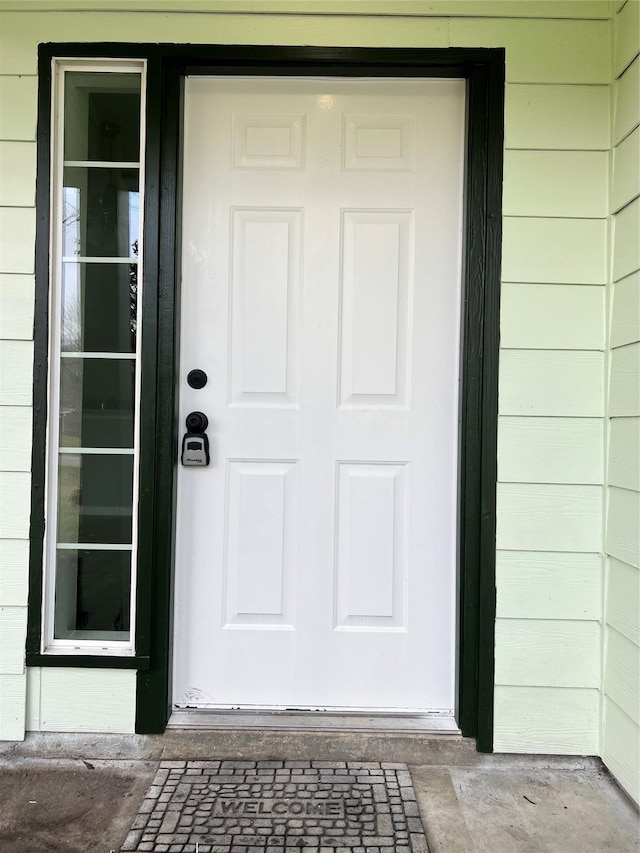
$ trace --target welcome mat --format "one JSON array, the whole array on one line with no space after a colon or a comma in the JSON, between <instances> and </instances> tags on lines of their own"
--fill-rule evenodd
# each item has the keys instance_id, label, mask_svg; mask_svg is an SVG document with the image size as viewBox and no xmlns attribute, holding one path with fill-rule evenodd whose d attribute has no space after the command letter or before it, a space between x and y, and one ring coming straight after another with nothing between
<instances>
[{"instance_id":1,"label":"welcome mat","mask_svg":"<svg viewBox=\"0 0 640 853\"><path fill-rule=\"evenodd\" d=\"M292 761L163 761L120 850L138 853L301 853L429 853L409 772L405 764L363 762Z\"/></svg>"}]
</instances>

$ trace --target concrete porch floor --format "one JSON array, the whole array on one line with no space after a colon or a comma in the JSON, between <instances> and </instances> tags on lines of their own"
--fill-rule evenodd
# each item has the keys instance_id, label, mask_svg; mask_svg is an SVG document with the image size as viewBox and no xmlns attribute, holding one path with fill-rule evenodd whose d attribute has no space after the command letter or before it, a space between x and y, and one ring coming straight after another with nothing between
<instances>
[{"instance_id":1,"label":"concrete porch floor","mask_svg":"<svg viewBox=\"0 0 640 853\"><path fill-rule=\"evenodd\" d=\"M77 853L118 851L161 759L331 759L395 761L408 763L431 853L637 853L640 838L638 811L616 785L598 759L477 754L473 742L449 735L363 734L307 732L172 731L162 736L31 734L23 744L0 743L0 849L5 853Z\"/></svg>"}]
</instances>

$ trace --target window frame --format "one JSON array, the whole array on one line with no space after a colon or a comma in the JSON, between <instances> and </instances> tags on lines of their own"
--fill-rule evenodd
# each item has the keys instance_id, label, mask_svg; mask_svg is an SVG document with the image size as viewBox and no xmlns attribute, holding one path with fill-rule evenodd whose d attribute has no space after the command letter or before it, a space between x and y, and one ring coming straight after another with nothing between
<instances>
[{"instance_id":1,"label":"window frame","mask_svg":"<svg viewBox=\"0 0 640 853\"><path fill-rule=\"evenodd\" d=\"M138 623L145 612L138 602L140 550L140 496L142 387L145 232L146 101L148 60L144 57L118 58L69 57L63 55L50 57L47 80L40 74L39 105L37 209L48 206L47 267L47 321L40 324L36 304L35 341L34 409L37 405L38 384L45 383L46 391L42 485L34 481L34 494L42 489L43 499L40 537L41 541L40 622L37 633L31 606L27 638L27 664L79 665L142 668L149 664L148 645ZM132 511L131 546L102 548L130 552L129 640L55 639L56 553L60 545L57 534L59 464L61 455L73 454L73 448L61 450L59 440L60 384L62 353L60 340L63 258L61 217L64 173L65 77L68 72L127 74L137 74L140 78L140 129L138 170L139 216L137 267L136 350L121 356L135 362L133 448L112 449L117 456L133 456ZM46 131L48 139L48 164L41 170L42 138ZM39 370L38 351L46 345L46 376ZM45 90L49 96L47 121L41 109ZM34 516L32 512L31 567L34 561ZM36 278L44 278L44 270L36 257ZM36 472L36 426L34 417L34 476ZM36 234L36 250L42 249L42 232ZM46 344L38 330L39 324L46 328ZM33 586L30 582L30 605L32 600ZM83 543L78 543L78 550L83 550ZM106 359L114 354L104 353Z\"/></svg>"}]
</instances>

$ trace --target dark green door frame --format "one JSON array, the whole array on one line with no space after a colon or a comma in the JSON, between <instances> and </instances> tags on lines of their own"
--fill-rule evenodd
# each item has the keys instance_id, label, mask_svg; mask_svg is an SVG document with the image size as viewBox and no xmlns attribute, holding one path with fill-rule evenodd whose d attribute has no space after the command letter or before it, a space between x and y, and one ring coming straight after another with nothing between
<instances>
[{"instance_id":1,"label":"dark green door frame","mask_svg":"<svg viewBox=\"0 0 640 853\"><path fill-rule=\"evenodd\" d=\"M56 56L81 57L147 58L148 63L142 383L142 423L140 473L138 607L136 732L163 733L171 711L173 572L176 450L178 438L177 385L180 290L180 175L184 76L188 74L383 77L455 77L467 79L467 136L459 458L458 560L458 723L464 736L476 738L479 751L493 750L495 583L495 509L499 317L504 80L504 49L431 49L162 45L109 43L41 45L39 53L40 92L39 96L33 482L28 663L35 665L98 666L132 666L118 658L48 658L39 654L44 514L44 440L46 425L50 98L51 59Z\"/></svg>"}]
</instances>

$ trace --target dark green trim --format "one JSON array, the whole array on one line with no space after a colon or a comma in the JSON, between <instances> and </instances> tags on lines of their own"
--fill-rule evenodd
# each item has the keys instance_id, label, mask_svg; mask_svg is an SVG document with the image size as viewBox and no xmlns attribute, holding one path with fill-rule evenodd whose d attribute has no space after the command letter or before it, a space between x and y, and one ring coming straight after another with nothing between
<instances>
[{"instance_id":1,"label":"dark green trim","mask_svg":"<svg viewBox=\"0 0 640 853\"><path fill-rule=\"evenodd\" d=\"M498 55L493 62L475 65L470 74L467 110L467 162L464 297L465 306L462 363L462 418L460 457L460 532L459 536L460 588L459 724L463 734L477 738L478 750L489 752L493 749L494 658L495 636L495 493L497 470L497 438L500 268L502 235L501 210L503 155L504 59Z\"/></svg>"},{"instance_id":2,"label":"dark green trim","mask_svg":"<svg viewBox=\"0 0 640 853\"><path fill-rule=\"evenodd\" d=\"M38 93L36 205L35 299L34 320L34 363L33 418L30 541L30 562L26 653L40 653L42 608L43 576L44 519L48 382L49 251L50 148L51 82L51 59L40 55L38 63L39 84Z\"/></svg>"},{"instance_id":3,"label":"dark green trim","mask_svg":"<svg viewBox=\"0 0 640 853\"><path fill-rule=\"evenodd\" d=\"M128 657L111 655L107 656L91 655L48 655L27 653L26 658L26 666L34 666L75 667L79 666L95 668L122 669L132 669L141 670L148 669L150 665L150 660L148 656L132 656Z\"/></svg>"},{"instance_id":4,"label":"dark green trim","mask_svg":"<svg viewBox=\"0 0 640 853\"><path fill-rule=\"evenodd\" d=\"M185 73L269 75L464 77L468 82L468 135L462 353L459 516L459 622L458 721L464 735L477 738L478 750L492 750L494 670L495 579L495 513L499 283L500 279L504 61L504 49L415 49L95 44L44 45L40 52L42 81L52 56L102 56L147 58L148 72L144 285L143 412L156 412L142 426L141 487L137 649L149 649L150 668L138 673L136 731L143 733L163 732L170 712L174 512L177 433L176 390L179 316L179 213L182 83ZM48 212L48 92L41 102L39 132L39 191L46 186L46 208L39 193L38 209L46 221L38 231L40 299L37 303L36 341L45 336L44 365L36 368L36 400L43 390L46 407L46 298L48 275ZM41 530L32 522L30 637L39 637L41 581ZM45 411L37 406L34 422L34 459L37 436L43 454ZM38 520L42 499L34 495L33 518ZM72 658L76 667L89 658Z\"/></svg>"},{"instance_id":5,"label":"dark green trim","mask_svg":"<svg viewBox=\"0 0 640 853\"><path fill-rule=\"evenodd\" d=\"M500 296L502 244L502 204L505 70L503 62L490 64L487 70L488 80L485 89L485 103L487 154L485 211L485 269L483 341L483 359L480 506L479 622L478 639L477 749L482 752L493 752L495 669L495 633L496 599L495 565L496 555L496 506Z\"/></svg>"},{"instance_id":6,"label":"dark green trim","mask_svg":"<svg viewBox=\"0 0 640 853\"><path fill-rule=\"evenodd\" d=\"M160 238L158 280L156 414L157 442L155 448L154 550L152 584L150 599L154 617L151 625L152 665L148 671L138 673L136 700L136 733L163 733L169 716L171 700L174 530L175 487L174 469L176 464L178 435L177 386L180 277L180 254L178 244L179 156L182 106L181 101L182 78L172 63L165 63L159 68L152 59L149 65L149 121L147 137L158 150L153 152L160 167L159 206L147 212L148 221L154 221Z\"/></svg>"},{"instance_id":7,"label":"dark green trim","mask_svg":"<svg viewBox=\"0 0 640 853\"><path fill-rule=\"evenodd\" d=\"M158 140L147 135L145 139L144 166L143 271L141 312L142 317L140 429L140 458L138 532L135 654L149 657L151 648L153 575L155 523L154 512L156 482L155 467L155 450L157 443L157 418L148 415L156 412L157 398L156 380L158 335L157 321L158 301L158 262L159 232L157 218L159 199L160 169ZM158 65L150 61L147 68L146 115L145 120L148 126L150 114L158 110Z\"/></svg>"}]
</instances>

